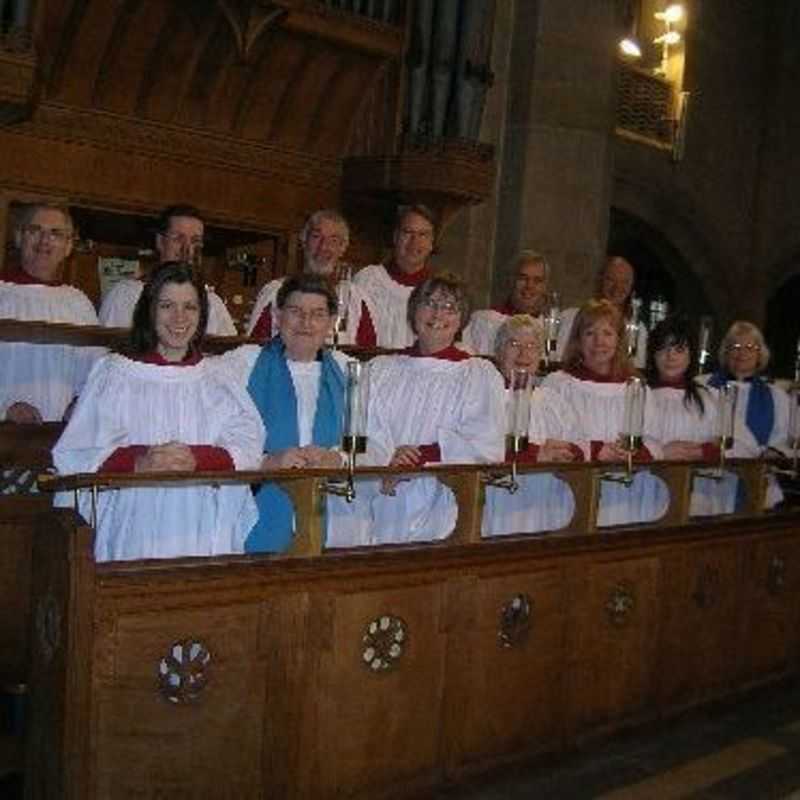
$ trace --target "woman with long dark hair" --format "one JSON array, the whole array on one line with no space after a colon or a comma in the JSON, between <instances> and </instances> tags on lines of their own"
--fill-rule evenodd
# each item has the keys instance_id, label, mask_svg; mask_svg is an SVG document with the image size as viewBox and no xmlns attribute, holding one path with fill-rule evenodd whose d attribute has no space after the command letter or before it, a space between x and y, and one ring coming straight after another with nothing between
<instances>
[{"instance_id":1,"label":"woman with long dark hair","mask_svg":"<svg viewBox=\"0 0 800 800\"><path fill-rule=\"evenodd\" d=\"M169 471L210 471L259 468L264 431L257 412L243 387L236 387L222 371L217 358L204 358L199 348L209 313L206 292L188 264L170 261L159 268L145 287L134 312L134 324L126 354L111 354L97 362L78 401L74 413L53 452L54 463L61 473L93 472L154 473ZM249 486L144 487L101 493L98 499L95 556L98 561L206 555L241 552L246 535L258 517ZM89 519L89 510L81 505L80 511Z\"/></svg>"}]
</instances>

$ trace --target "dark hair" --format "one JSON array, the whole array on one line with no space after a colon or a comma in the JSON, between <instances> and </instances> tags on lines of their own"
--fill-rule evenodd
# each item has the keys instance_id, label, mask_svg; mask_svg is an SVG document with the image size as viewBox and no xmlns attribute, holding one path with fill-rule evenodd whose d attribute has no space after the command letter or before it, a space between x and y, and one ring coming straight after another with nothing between
<instances>
[{"instance_id":1,"label":"dark hair","mask_svg":"<svg viewBox=\"0 0 800 800\"><path fill-rule=\"evenodd\" d=\"M703 398L695 379L699 371L699 358L695 327L684 314L671 314L653 328L648 337L648 346L646 364L644 372L647 385L652 387L660 384L659 372L655 360L656 353L667 347L684 346L689 350L689 362L684 375L686 384L684 398L684 404L688 410L693 405L703 414L705 410Z\"/></svg>"},{"instance_id":2,"label":"dark hair","mask_svg":"<svg viewBox=\"0 0 800 800\"><path fill-rule=\"evenodd\" d=\"M181 217L195 218L205 225L205 220L197 208L191 205L185 204L175 204L167 207L160 213L157 222L157 232L164 233L168 230L170 222L172 218Z\"/></svg>"},{"instance_id":3,"label":"dark hair","mask_svg":"<svg viewBox=\"0 0 800 800\"><path fill-rule=\"evenodd\" d=\"M433 275L414 288L408 300L407 311L407 322L416 336L417 332L415 326L415 318L418 308L437 291L441 291L452 296L459 307L460 313L460 324L456 337L457 339L469 319L470 306L465 285L461 278L452 273L442 272Z\"/></svg>"},{"instance_id":4,"label":"dark hair","mask_svg":"<svg viewBox=\"0 0 800 800\"><path fill-rule=\"evenodd\" d=\"M291 276L284 281L276 296L276 307L281 310L285 305L290 295L295 292L322 295L326 300L328 310L331 315L337 314L338 306L337 297L327 282L316 275L304 273Z\"/></svg>"},{"instance_id":5,"label":"dark hair","mask_svg":"<svg viewBox=\"0 0 800 800\"><path fill-rule=\"evenodd\" d=\"M414 203L412 204L400 205L397 207L394 224L394 230L396 231L400 229L406 217L413 214L420 216L428 222L433 228L433 237L435 242L437 231L437 220L435 215L429 207L420 203Z\"/></svg>"},{"instance_id":6,"label":"dark hair","mask_svg":"<svg viewBox=\"0 0 800 800\"><path fill-rule=\"evenodd\" d=\"M172 283L179 284L191 284L197 292L200 309L197 330L189 345L190 352L198 352L200 343L206 331L209 310L208 297L205 287L188 263L171 261L162 263L154 272L145 284L141 295L134 310L129 350L133 354L144 354L154 351L159 343L155 327L156 309L161 293L165 285Z\"/></svg>"}]
</instances>

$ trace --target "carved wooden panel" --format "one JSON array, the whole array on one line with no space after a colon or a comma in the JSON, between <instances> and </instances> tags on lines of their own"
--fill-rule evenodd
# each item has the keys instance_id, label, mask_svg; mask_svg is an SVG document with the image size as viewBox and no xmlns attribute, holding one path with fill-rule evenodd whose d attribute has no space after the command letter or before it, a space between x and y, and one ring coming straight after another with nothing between
<instances>
[{"instance_id":1,"label":"carved wooden panel","mask_svg":"<svg viewBox=\"0 0 800 800\"><path fill-rule=\"evenodd\" d=\"M737 628L743 571L743 553L740 545L733 543L728 545L692 546L664 558L664 568L668 587L663 596L663 611L661 657L663 668L659 670L659 693L663 703L672 705L680 702L692 703L706 695L723 691L736 674Z\"/></svg>"},{"instance_id":2,"label":"carved wooden panel","mask_svg":"<svg viewBox=\"0 0 800 800\"><path fill-rule=\"evenodd\" d=\"M657 639L661 577L659 559L655 557L586 562L569 568L566 601L569 610L567 660L569 667L567 716L572 729L587 732L596 726L603 726L613 718L621 718L643 712L652 690Z\"/></svg>"},{"instance_id":3,"label":"carved wooden panel","mask_svg":"<svg viewBox=\"0 0 800 800\"><path fill-rule=\"evenodd\" d=\"M547 747L562 736L564 681L563 665L565 640L566 597L561 569L543 568L514 574L479 578L464 584L462 591L449 594L449 605L467 605L472 614L450 627L446 684L452 712L445 735L451 765L463 765L510 753L529 752ZM481 703L474 703L474 697L482 697Z\"/></svg>"}]
</instances>

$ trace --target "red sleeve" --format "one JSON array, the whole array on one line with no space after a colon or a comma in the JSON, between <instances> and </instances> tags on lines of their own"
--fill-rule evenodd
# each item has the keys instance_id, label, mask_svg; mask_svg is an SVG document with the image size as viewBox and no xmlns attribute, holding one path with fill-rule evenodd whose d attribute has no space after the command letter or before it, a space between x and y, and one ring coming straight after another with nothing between
<instances>
[{"instance_id":1,"label":"red sleeve","mask_svg":"<svg viewBox=\"0 0 800 800\"><path fill-rule=\"evenodd\" d=\"M131 445L125 447L117 448L106 460L100 467L98 472L103 473L130 473L134 472L137 458L142 455L148 450L147 446L141 445Z\"/></svg>"},{"instance_id":2,"label":"red sleeve","mask_svg":"<svg viewBox=\"0 0 800 800\"><path fill-rule=\"evenodd\" d=\"M271 304L268 304L264 309L258 319L258 320L251 333L251 337L256 339L262 343L270 339L272 334L271 327Z\"/></svg>"},{"instance_id":3,"label":"red sleeve","mask_svg":"<svg viewBox=\"0 0 800 800\"><path fill-rule=\"evenodd\" d=\"M362 300L361 307L361 314L358 329L356 335L355 342L357 346L367 348L375 348L377 345L377 338L372 319L366 303Z\"/></svg>"},{"instance_id":4,"label":"red sleeve","mask_svg":"<svg viewBox=\"0 0 800 800\"><path fill-rule=\"evenodd\" d=\"M605 442L597 440L591 440L590 445L590 461L596 461L603 446Z\"/></svg>"},{"instance_id":5,"label":"red sleeve","mask_svg":"<svg viewBox=\"0 0 800 800\"><path fill-rule=\"evenodd\" d=\"M635 452L633 460L638 463L649 463L654 461L653 455L646 446L643 445Z\"/></svg>"},{"instance_id":6,"label":"red sleeve","mask_svg":"<svg viewBox=\"0 0 800 800\"><path fill-rule=\"evenodd\" d=\"M235 466L231 457L227 450L223 448L207 445L192 445L190 448L195 457L196 463L196 470L201 471L217 471L234 470Z\"/></svg>"},{"instance_id":7,"label":"red sleeve","mask_svg":"<svg viewBox=\"0 0 800 800\"><path fill-rule=\"evenodd\" d=\"M712 442L706 442L702 444L702 460L709 463L714 463L719 461L720 457L720 445Z\"/></svg>"},{"instance_id":8,"label":"red sleeve","mask_svg":"<svg viewBox=\"0 0 800 800\"><path fill-rule=\"evenodd\" d=\"M419 446L420 454L420 465L423 465L427 463L436 463L441 462L441 451L438 443L428 444Z\"/></svg>"},{"instance_id":9,"label":"red sleeve","mask_svg":"<svg viewBox=\"0 0 800 800\"><path fill-rule=\"evenodd\" d=\"M573 443L569 443L569 447L570 451L573 455L576 462L584 462L584 454L581 448L577 445Z\"/></svg>"},{"instance_id":10,"label":"red sleeve","mask_svg":"<svg viewBox=\"0 0 800 800\"><path fill-rule=\"evenodd\" d=\"M539 446L533 443L529 443L526 449L517 454L516 459L518 463L537 463L539 452ZM511 461L514 457L512 452L509 449L506 454L506 460Z\"/></svg>"}]
</instances>

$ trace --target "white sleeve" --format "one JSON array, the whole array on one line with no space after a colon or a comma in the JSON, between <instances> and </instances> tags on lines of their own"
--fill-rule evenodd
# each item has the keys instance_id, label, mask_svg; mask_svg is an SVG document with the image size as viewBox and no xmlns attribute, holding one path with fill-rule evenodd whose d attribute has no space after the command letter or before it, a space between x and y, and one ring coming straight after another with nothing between
<instances>
[{"instance_id":1,"label":"white sleeve","mask_svg":"<svg viewBox=\"0 0 800 800\"><path fill-rule=\"evenodd\" d=\"M209 307L207 334L218 336L236 336L238 333L234 322L227 308L217 293L212 290L207 290Z\"/></svg>"},{"instance_id":2,"label":"white sleeve","mask_svg":"<svg viewBox=\"0 0 800 800\"><path fill-rule=\"evenodd\" d=\"M137 280L123 280L112 287L102 300L99 313L99 321L103 326L110 327L130 328L132 325L133 313L143 288L142 282Z\"/></svg>"}]
</instances>

